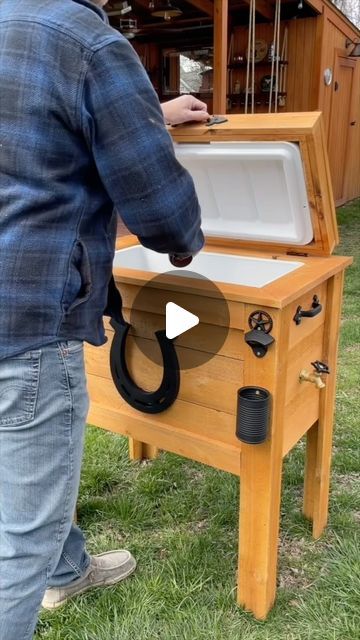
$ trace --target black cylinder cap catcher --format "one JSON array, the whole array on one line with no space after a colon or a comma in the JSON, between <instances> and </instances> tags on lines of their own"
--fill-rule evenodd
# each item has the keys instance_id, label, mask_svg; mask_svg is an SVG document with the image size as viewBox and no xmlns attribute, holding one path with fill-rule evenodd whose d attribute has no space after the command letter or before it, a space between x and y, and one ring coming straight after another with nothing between
<instances>
[{"instance_id":1,"label":"black cylinder cap catcher","mask_svg":"<svg viewBox=\"0 0 360 640\"><path fill-rule=\"evenodd\" d=\"M263 387L252 386L243 387L238 390L236 431L236 436L243 442L249 444L259 444L264 442L267 438L270 415L271 393Z\"/></svg>"}]
</instances>

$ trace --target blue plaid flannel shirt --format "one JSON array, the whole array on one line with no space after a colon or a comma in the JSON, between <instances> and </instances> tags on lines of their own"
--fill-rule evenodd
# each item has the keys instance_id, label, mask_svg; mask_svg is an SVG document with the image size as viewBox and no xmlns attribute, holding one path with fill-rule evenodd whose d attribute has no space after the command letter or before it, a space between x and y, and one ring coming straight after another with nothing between
<instances>
[{"instance_id":1,"label":"blue plaid flannel shirt","mask_svg":"<svg viewBox=\"0 0 360 640\"><path fill-rule=\"evenodd\" d=\"M113 214L114 206L131 232L147 247L160 252L195 253L202 247L203 237L200 227L200 211L192 180L174 157L173 146L165 127L159 102L139 59L127 41L108 25L104 12L86 0L0 0L0 359L61 339L82 339L98 346L105 341L102 315L105 308L114 250L116 218Z\"/></svg>"}]
</instances>

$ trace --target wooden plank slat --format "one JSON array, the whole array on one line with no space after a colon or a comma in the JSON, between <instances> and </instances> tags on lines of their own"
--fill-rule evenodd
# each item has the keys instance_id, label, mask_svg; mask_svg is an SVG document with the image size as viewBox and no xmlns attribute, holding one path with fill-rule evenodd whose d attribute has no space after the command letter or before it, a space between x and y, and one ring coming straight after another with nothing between
<instances>
[{"instance_id":1,"label":"wooden plank slat","mask_svg":"<svg viewBox=\"0 0 360 640\"><path fill-rule=\"evenodd\" d=\"M226 133L229 136L235 136L241 132L246 135L254 134L258 140L262 140L264 135L270 135L272 139L276 138L276 133L282 137L292 136L293 139L303 135L311 134L312 129L321 116L320 112L285 112L287 113L255 114L228 114L226 122L210 128L200 124L186 124L180 125L175 128L170 128L170 133L175 141L184 141L184 137L190 143L196 135L198 137L201 135L203 141L211 141L214 137L219 138Z\"/></svg>"},{"instance_id":2,"label":"wooden plank slat","mask_svg":"<svg viewBox=\"0 0 360 640\"><path fill-rule=\"evenodd\" d=\"M301 390L305 390L307 394L303 399L306 406L307 396L310 400L313 394L319 398L319 390L311 382L300 382L299 377L300 371L305 368L310 374L313 370L311 362L317 360L323 360L323 349L322 345L324 330L324 325L322 324L310 334L308 335L291 350L288 353L288 363L286 389L286 403L290 403Z\"/></svg>"},{"instance_id":3,"label":"wooden plank slat","mask_svg":"<svg viewBox=\"0 0 360 640\"><path fill-rule=\"evenodd\" d=\"M228 329L225 341L218 350L214 346L214 339L218 346L223 335L223 329L215 326L204 324L202 333L195 336L187 335L182 335L175 339L175 346L196 349L199 351L221 356L233 358L243 359L246 346L244 339L244 332L233 329ZM134 326L129 329L129 335L140 336L149 339L154 339L155 327L159 324L155 314L147 314L147 319L142 321L135 318ZM109 342L111 342L114 332L107 317L104 319L105 332ZM125 319L129 321L129 310L123 310ZM137 314L135 313L131 315L132 321ZM99 347L91 347L96 351Z\"/></svg>"},{"instance_id":4,"label":"wooden plank slat","mask_svg":"<svg viewBox=\"0 0 360 640\"><path fill-rule=\"evenodd\" d=\"M284 435L282 451L283 458L288 453L311 428L317 419L319 412L319 396L312 392L310 399L307 390L301 389L299 393L294 397L292 403L286 405L284 413Z\"/></svg>"},{"instance_id":5,"label":"wooden plank slat","mask_svg":"<svg viewBox=\"0 0 360 640\"><path fill-rule=\"evenodd\" d=\"M243 330L233 329L227 329L227 335L223 327L213 324L202 323L199 330L194 329L183 334L177 337L175 343L176 347L183 347L226 357L243 359L243 354L246 347L244 340ZM155 331L165 327L165 321L164 317L156 314L142 312L133 310L131 314L131 319L133 327L130 331L130 335L135 335L150 339L154 339ZM220 349L218 347L226 334L226 338ZM244 330L248 329L243 318Z\"/></svg>"},{"instance_id":6,"label":"wooden plank slat","mask_svg":"<svg viewBox=\"0 0 360 640\"><path fill-rule=\"evenodd\" d=\"M227 335L225 341L219 349L215 352L214 345L215 339L219 345L220 341L219 331L223 335L223 329L215 325L209 325L206 324L202 326L202 331L194 336L190 331L176 338L175 345L181 347L192 348L221 356L233 358L244 359L244 350L247 349L244 339L243 331L235 329L228 329ZM145 318L141 312L132 312L131 318L134 322L134 328L129 329L129 335L140 335L145 338L154 339L154 333L159 324L157 314L147 313ZM107 337L110 342L112 340L114 332L107 317L104 317L104 324ZM123 309L125 319L129 322L130 314L128 309ZM92 347L95 353L99 347ZM248 330L247 325L243 329ZM160 328L165 328L163 324Z\"/></svg>"},{"instance_id":7,"label":"wooden plank slat","mask_svg":"<svg viewBox=\"0 0 360 640\"><path fill-rule=\"evenodd\" d=\"M224 302L214 298L213 288L208 292L211 296L207 297L203 280L192 278L182 279L180 284L176 281L171 285L160 288L156 286L142 291L141 297L137 296L144 287L126 282L126 273L133 270L115 270L115 280L121 294L124 308L165 316L166 304L170 301L190 310L204 322L220 326L228 326L232 328L242 330L244 326L244 305L231 301L227 301L229 319L224 314ZM143 274L143 285L149 282L149 274L145 272L138 272Z\"/></svg>"},{"instance_id":8,"label":"wooden plank slat","mask_svg":"<svg viewBox=\"0 0 360 640\"><path fill-rule=\"evenodd\" d=\"M235 415L237 390L243 385L243 364L241 360L220 356L214 356L202 365L203 353L192 349L177 347L177 352L181 371L180 380L179 399ZM160 385L163 374L163 367L146 357L139 347L145 348L148 355L153 354L154 359L161 355L156 341L139 338L135 341L130 335L127 340L126 349L127 364L130 374L138 385L148 391L155 389ZM109 364L110 341L101 348L91 347L86 347L86 369L89 374L96 375L107 380L109 385L113 385Z\"/></svg>"},{"instance_id":9,"label":"wooden plank slat","mask_svg":"<svg viewBox=\"0 0 360 640\"><path fill-rule=\"evenodd\" d=\"M148 421L141 416L122 413L121 418L116 408L110 408L108 404L102 405L96 401L92 401L88 418L88 422L95 425L100 425L105 429L113 432L132 437L137 440L151 445L158 446L163 449L231 473L239 476L241 468L241 447L239 442L234 446L223 443L219 446L219 442L197 436L191 431L182 430L175 427L169 428L158 420Z\"/></svg>"},{"instance_id":10,"label":"wooden plank slat","mask_svg":"<svg viewBox=\"0 0 360 640\"><path fill-rule=\"evenodd\" d=\"M88 374L87 379L91 401L104 407L110 407L118 416L118 421L122 422L123 416L129 416L142 422L148 422L151 426L161 425L161 429L170 433L174 430L178 433L190 438L204 442L213 442L218 447L235 447L236 450L240 450L240 444L235 434L235 417L227 413L186 402L179 399L167 410L154 416L136 411L122 400L114 385L109 383L107 379L101 378L92 374ZM162 448L167 449L162 443L151 440L145 440ZM128 433L124 434L137 438L136 434ZM95 424L103 426L101 421Z\"/></svg>"}]
</instances>

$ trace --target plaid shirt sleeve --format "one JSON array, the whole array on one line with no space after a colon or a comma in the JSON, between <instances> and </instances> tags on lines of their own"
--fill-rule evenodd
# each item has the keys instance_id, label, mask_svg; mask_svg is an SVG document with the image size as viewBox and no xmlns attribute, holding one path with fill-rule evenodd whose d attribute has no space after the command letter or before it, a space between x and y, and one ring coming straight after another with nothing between
<instances>
[{"instance_id":1,"label":"plaid shirt sleeve","mask_svg":"<svg viewBox=\"0 0 360 640\"><path fill-rule=\"evenodd\" d=\"M135 52L126 40L120 37L102 47L94 53L87 69L81 105L82 130L91 149L100 177L111 200L130 231L136 235L144 246L162 253L195 254L200 250L204 241L201 229L200 209L191 176L177 161L170 136L166 130L160 104L151 84Z\"/></svg>"}]
</instances>

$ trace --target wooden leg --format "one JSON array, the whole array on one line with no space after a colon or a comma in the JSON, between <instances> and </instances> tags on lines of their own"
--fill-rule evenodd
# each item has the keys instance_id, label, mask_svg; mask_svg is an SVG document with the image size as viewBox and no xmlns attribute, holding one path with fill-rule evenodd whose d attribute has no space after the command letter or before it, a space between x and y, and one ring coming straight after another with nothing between
<instances>
[{"instance_id":1,"label":"wooden leg","mask_svg":"<svg viewBox=\"0 0 360 640\"><path fill-rule=\"evenodd\" d=\"M316 470L317 453L318 445L318 439L319 427L317 421L308 431L306 437L306 448L305 467L304 488L303 509L303 513L305 517L312 521L314 516L314 501Z\"/></svg>"},{"instance_id":2,"label":"wooden leg","mask_svg":"<svg viewBox=\"0 0 360 640\"><path fill-rule=\"evenodd\" d=\"M135 460L152 459L156 458L158 454L158 448L154 446L134 439L130 437L129 440L129 456L131 460Z\"/></svg>"},{"instance_id":3,"label":"wooden leg","mask_svg":"<svg viewBox=\"0 0 360 640\"><path fill-rule=\"evenodd\" d=\"M256 445L242 444L240 463L240 512L239 535L238 580L238 604L253 612L254 616L261 620L265 619L275 600L277 568L283 450L284 410L286 399L287 377L287 355L290 329L293 315L293 310L290 304L282 314L274 311L272 315L274 322L274 336L277 347L267 354L266 374L260 374L257 358L247 350L244 362L244 377L249 385L264 386L272 396L268 439L264 443ZM245 309L245 316L249 316L255 308L249 304Z\"/></svg>"},{"instance_id":4,"label":"wooden leg","mask_svg":"<svg viewBox=\"0 0 360 640\"><path fill-rule=\"evenodd\" d=\"M324 336L323 353L324 361L329 364L330 372L325 381L326 385L324 389L320 390L319 420L309 431L307 437L307 445L303 514L313 521L313 537L318 538L322 533L327 523L329 494L333 426L335 402L336 380L336 369L340 318L343 284L343 273L337 275L329 281L328 292L326 332Z\"/></svg>"},{"instance_id":5,"label":"wooden leg","mask_svg":"<svg viewBox=\"0 0 360 640\"><path fill-rule=\"evenodd\" d=\"M243 445L241 457L240 506L239 549L238 576L239 583L238 590L238 603L247 609L252 611L256 618L265 619L275 600L280 508L282 462L281 456L274 456L269 442L262 445Z\"/></svg>"},{"instance_id":6,"label":"wooden leg","mask_svg":"<svg viewBox=\"0 0 360 640\"><path fill-rule=\"evenodd\" d=\"M305 472L303 514L313 522L313 536L315 539L320 537L327 523L328 515L331 457L332 439L332 425L333 417L329 415L327 420L319 420L309 431L307 435L307 443Z\"/></svg>"}]
</instances>

